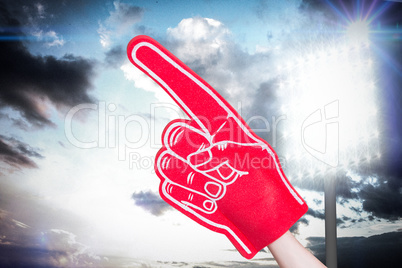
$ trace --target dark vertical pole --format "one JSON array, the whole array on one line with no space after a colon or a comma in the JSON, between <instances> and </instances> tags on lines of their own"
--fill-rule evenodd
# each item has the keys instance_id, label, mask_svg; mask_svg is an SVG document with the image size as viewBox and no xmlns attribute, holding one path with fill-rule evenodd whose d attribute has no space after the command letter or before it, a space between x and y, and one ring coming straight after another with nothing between
<instances>
[{"instance_id":1,"label":"dark vertical pole","mask_svg":"<svg viewBox=\"0 0 402 268\"><path fill-rule=\"evenodd\" d=\"M336 214L336 174L331 178L326 178L324 183L325 190L324 188L325 204L325 235L326 257L326 266L329 268L337 268L337 237Z\"/></svg>"}]
</instances>

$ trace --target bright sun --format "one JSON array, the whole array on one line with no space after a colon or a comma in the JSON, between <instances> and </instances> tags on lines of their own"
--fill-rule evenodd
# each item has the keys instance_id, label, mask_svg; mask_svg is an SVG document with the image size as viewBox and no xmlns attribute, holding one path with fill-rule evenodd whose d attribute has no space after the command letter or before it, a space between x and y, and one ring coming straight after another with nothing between
<instances>
[{"instance_id":1,"label":"bright sun","mask_svg":"<svg viewBox=\"0 0 402 268\"><path fill-rule=\"evenodd\" d=\"M368 42L369 38L369 33L370 31L368 22L364 20L357 20L348 25L347 29L346 34L350 41L355 42L362 43L360 42L364 43Z\"/></svg>"}]
</instances>

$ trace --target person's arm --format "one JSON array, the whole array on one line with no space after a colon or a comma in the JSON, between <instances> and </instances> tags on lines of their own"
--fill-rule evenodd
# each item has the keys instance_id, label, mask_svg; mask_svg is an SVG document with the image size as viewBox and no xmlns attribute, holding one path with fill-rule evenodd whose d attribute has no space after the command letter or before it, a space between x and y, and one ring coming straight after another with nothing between
<instances>
[{"instance_id":1,"label":"person's arm","mask_svg":"<svg viewBox=\"0 0 402 268\"><path fill-rule=\"evenodd\" d=\"M315 256L299 243L299 242L288 230L284 235L269 245L268 244L268 248L274 257L278 264L280 268L322 268L327 267L321 263Z\"/></svg>"}]
</instances>

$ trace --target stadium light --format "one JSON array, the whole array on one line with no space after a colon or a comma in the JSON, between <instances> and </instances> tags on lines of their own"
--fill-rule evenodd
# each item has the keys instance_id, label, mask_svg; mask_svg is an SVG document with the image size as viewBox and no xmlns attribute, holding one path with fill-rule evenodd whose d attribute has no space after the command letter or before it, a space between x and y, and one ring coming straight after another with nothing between
<instances>
[{"instance_id":1,"label":"stadium light","mask_svg":"<svg viewBox=\"0 0 402 268\"><path fill-rule=\"evenodd\" d=\"M324 179L326 242L326 265L330 268L337 268L336 231L336 172L357 169L368 168L372 163L381 159L381 152L379 148L379 142L380 130L377 117L379 106L376 96L377 92L375 64L370 45L368 25L363 21L357 21L350 24L345 35L317 40L293 53L291 59L286 60L278 66L278 75L279 79L278 92L282 105L281 109L287 116L287 125L286 132L282 137L285 141L286 171L291 181L302 180L308 178L313 180Z\"/></svg>"}]
</instances>

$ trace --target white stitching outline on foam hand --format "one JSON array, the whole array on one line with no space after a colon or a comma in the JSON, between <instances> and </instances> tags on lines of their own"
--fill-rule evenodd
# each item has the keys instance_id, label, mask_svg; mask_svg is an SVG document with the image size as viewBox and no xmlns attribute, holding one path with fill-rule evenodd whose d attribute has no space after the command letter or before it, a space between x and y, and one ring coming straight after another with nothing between
<instances>
[{"instance_id":1,"label":"white stitching outline on foam hand","mask_svg":"<svg viewBox=\"0 0 402 268\"><path fill-rule=\"evenodd\" d=\"M205 137L212 145L207 148L201 146L199 150L191 155L210 151L213 146L218 146L218 148L224 150L228 142L242 146L247 146L258 147L267 151L274 161L276 169L282 181L296 201L301 205L304 203L290 186L280 170L279 165L276 161L275 155L267 145L252 135L248 129L218 97L207 87L201 82L153 44L144 41L135 45L131 53L131 57L136 64L142 68L154 79L163 86L180 105L191 118L197 122L201 129L192 128L191 130ZM163 80L152 71L136 57L136 51L142 47L147 47L154 51L170 64L176 68L211 96L227 113L227 119L232 118L238 124L245 134L256 142L254 143L238 143L231 141L212 144L212 140L215 133L212 136L201 121ZM213 214L217 209L216 200L223 198L226 192L226 186L234 182L241 176L247 174L247 172L237 170L229 165L228 163L224 163L216 168L222 180L216 183L223 186L218 192L216 198L208 197L202 193L178 184L172 181L164 174L163 169L167 167L169 163L163 162L168 158L163 158L167 153L185 162L195 170L214 181L218 180L207 174L209 172L197 170L197 165L192 165L190 161L176 154L170 149L169 145L176 143L182 133L178 133L172 141L167 141L168 134L164 136L164 143L167 150L160 154L157 163L157 168L159 172L165 179L161 188L164 196L179 206L184 210L194 215L204 222L210 225L227 231L241 246L249 255L251 251L235 233L228 226L216 223L196 212L198 209L206 214ZM204 209L185 201L181 202L173 198L170 194L174 189L174 185L184 188L191 192L195 192L208 198L203 204ZM225 177L219 172L219 168L224 164L233 170L229 176ZM234 175L234 177L227 183L224 182ZM174 124L169 128L178 126ZM190 193L189 200L193 198ZM218 131L224 126L222 124ZM189 181L193 180L190 176ZM168 129L165 133L169 133Z\"/></svg>"}]
</instances>

